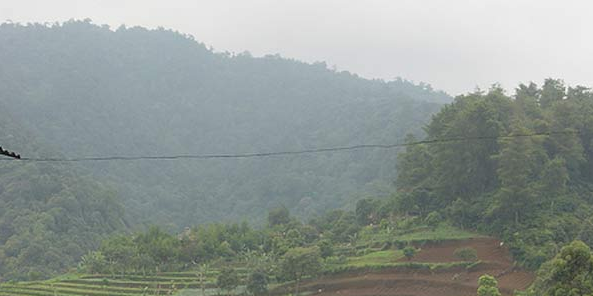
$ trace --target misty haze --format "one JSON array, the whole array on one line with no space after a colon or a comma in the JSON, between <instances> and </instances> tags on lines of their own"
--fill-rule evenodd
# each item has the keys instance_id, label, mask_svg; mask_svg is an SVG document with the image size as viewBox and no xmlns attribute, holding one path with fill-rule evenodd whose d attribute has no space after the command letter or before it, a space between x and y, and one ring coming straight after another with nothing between
<instances>
[{"instance_id":1,"label":"misty haze","mask_svg":"<svg viewBox=\"0 0 593 296\"><path fill-rule=\"evenodd\" d=\"M589 87L593 76L591 3L583 1L421 1L234 1L40 1L0 2L0 296L266 295L501 296L593 295L593 93Z\"/></svg>"}]
</instances>

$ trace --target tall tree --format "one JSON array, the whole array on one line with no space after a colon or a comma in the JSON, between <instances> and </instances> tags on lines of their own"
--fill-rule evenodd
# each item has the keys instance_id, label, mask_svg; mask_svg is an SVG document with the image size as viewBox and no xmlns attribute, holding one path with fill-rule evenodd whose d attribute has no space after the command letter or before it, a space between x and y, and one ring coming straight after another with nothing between
<instances>
[{"instance_id":1,"label":"tall tree","mask_svg":"<svg viewBox=\"0 0 593 296\"><path fill-rule=\"evenodd\" d=\"M256 270L251 273L248 278L246 288L248 292L255 296L259 296L264 295L268 292L268 278L267 274L261 271Z\"/></svg>"},{"instance_id":2,"label":"tall tree","mask_svg":"<svg viewBox=\"0 0 593 296\"><path fill-rule=\"evenodd\" d=\"M534 176L534 149L531 137L513 137L501 139L501 152L496 158L498 162L497 176L500 182L500 188L496 196L498 201L496 213L513 219L517 226L520 222L520 213L526 213L536 197L535 193L531 185L531 181ZM531 132L519 122L516 122L511 135L525 135Z\"/></svg>"},{"instance_id":3,"label":"tall tree","mask_svg":"<svg viewBox=\"0 0 593 296\"><path fill-rule=\"evenodd\" d=\"M217 286L222 290L227 292L227 295L232 295L232 291L238 286L239 282L239 278L237 273L233 268L227 267L228 268L223 268L220 272L217 278Z\"/></svg>"},{"instance_id":4,"label":"tall tree","mask_svg":"<svg viewBox=\"0 0 593 296\"><path fill-rule=\"evenodd\" d=\"M562 295L573 296L593 295L593 259L590 248L581 241L575 241L570 244L562 248L559 254L552 260L544 265L540 273L540 277L535 284L535 289L531 292L535 295L552 296Z\"/></svg>"},{"instance_id":5,"label":"tall tree","mask_svg":"<svg viewBox=\"0 0 593 296\"><path fill-rule=\"evenodd\" d=\"M547 108L551 106L556 102L558 102L564 99L565 95L566 88L563 81L557 79L553 79L549 78L550 79L546 79L542 87L540 101L539 99L540 104L543 108Z\"/></svg>"},{"instance_id":6,"label":"tall tree","mask_svg":"<svg viewBox=\"0 0 593 296\"><path fill-rule=\"evenodd\" d=\"M290 221L290 214L288 209L284 206L280 206L270 210L268 214L268 224L271 226L281 225L288 224Z\"/></svg>"},{"instance_id":7,"label":"tall tree","mask_svg":"<svg viewBox=\"0 0 593 296\"><path fill-rule=\"evenodd\" d=\"M319 249L316 246L311 248L295 248L291 249L285 254L281 263L281 276L287 280L295 280L295 285L294 294L298 296L301 281L304 277L316 275L321 270L321 258Z\"/></svg>"}]
</instances>

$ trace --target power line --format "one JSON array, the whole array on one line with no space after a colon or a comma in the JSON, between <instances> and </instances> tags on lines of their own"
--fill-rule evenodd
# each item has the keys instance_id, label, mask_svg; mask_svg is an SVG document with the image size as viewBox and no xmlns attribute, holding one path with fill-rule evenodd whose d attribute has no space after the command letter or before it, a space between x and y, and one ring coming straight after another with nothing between
<instances>
[{"instance_id":1,"label":"power line","mask_svg":"<svg viewBox=\"0 0 593 296\"><path fill-rule=\"evenodd\" d=\"M308 149L304 150L251 153L229 154L197 154L175 155L139 156L115 156L93 157L61 158L35 158L21 157L20 159L14 158L0 158L0 160L7 160L37 162L73 162L96 161L123 161L146 160L167 160L190 159L220 159L243 158L255 158L296 155L346 151L368 149L388 149L426 144L435 144L464 141L486 140L505 139L525 137L548 136L562 134L578 134L578 131L560 131L558 132L548 132L524 134L517 134L502 136L486 136L464 137L456 137L424 140L412 142L391 144L366 144L350 146L323 148Z\"/></svg>"}]
</instances>

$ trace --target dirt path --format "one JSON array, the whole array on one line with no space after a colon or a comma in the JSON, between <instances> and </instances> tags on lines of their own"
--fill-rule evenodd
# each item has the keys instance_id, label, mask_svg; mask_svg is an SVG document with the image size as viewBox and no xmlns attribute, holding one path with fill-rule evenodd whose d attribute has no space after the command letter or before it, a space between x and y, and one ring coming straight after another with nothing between
<instances>
[{"instance_id":1,"label":"dirt path","mask_svg":"<svg viewBox=\"0 0 593 296\"><path fill-rule=\"evenodd\" d=\"M419 262L450 262L459 261L453 254L457 248L470 247L477 250L479 260L484 262L469 271L461 267L435 271L423 270L409 270L395 269L363 274L345 274L322 278L312 281L303 282L302 291L312 291L313 295L328 296L332 295L349 296L465 296L476 296L478 278L484 274L489 274L497 277L502 295L511 296L515 290L522 290L528 287L534 279L533 274L513 267L513 262L507 249L497 240L490 238L478 238L461 241L452 241L418 246L421 250L412 261Z\"/></svg>"}]
</instances>

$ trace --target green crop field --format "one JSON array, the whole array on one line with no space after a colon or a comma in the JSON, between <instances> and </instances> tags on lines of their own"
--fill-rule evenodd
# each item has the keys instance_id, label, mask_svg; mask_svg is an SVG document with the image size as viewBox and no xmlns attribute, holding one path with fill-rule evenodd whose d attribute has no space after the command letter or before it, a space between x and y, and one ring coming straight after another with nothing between
<instances>
[{"instance_id":1,"label":"green crop field","mask_svg":"<svg viewBox=\"0 0 593 296\"><path fill-rule=\"evenodd\" d=\"M348 259L347 265L352 266L361 266L380 265L392 263L396 262L399 259L403 257L403 253L399 250L386 250L384 251L379 251L371 252L365 255L356 257L352 257Z\"/></svg>"},{"instance_id":2,"label":"green crop field","mask_svg":"<svg viewBox=\"0 0 593 296\"><path fill-rule=\"evenodd\" d=\"M32 296L56 296L61 295L84 296L101 296L110 295L117 296L140 295L173 295L185 288L201 289L202 285L197 274L192 272L176 272L174 273L162 273L158 275L145 276L139 275L114 276L102 275L87 275L60 277L52 280L35 282L7 283L0 285L0 295L5 296L29 295ZM203 285L206 290L213 290L215 280L210 274L205 280Z\"/></svg>"},{"instance_id":3,"label":"green crop field","mask_svg":"<svg viewBox=\"0 0 593 296\"><path fill-rule=\"evenodd\" d=\"M482 237L474 232L465 231L446 224L443 224L438 227L434 229L426 228L419 231L409 233L400 235L396 237L396 240L404 242L429 241L457 240L462 240L471 238Z\"/></svg>"}]
</instances>

